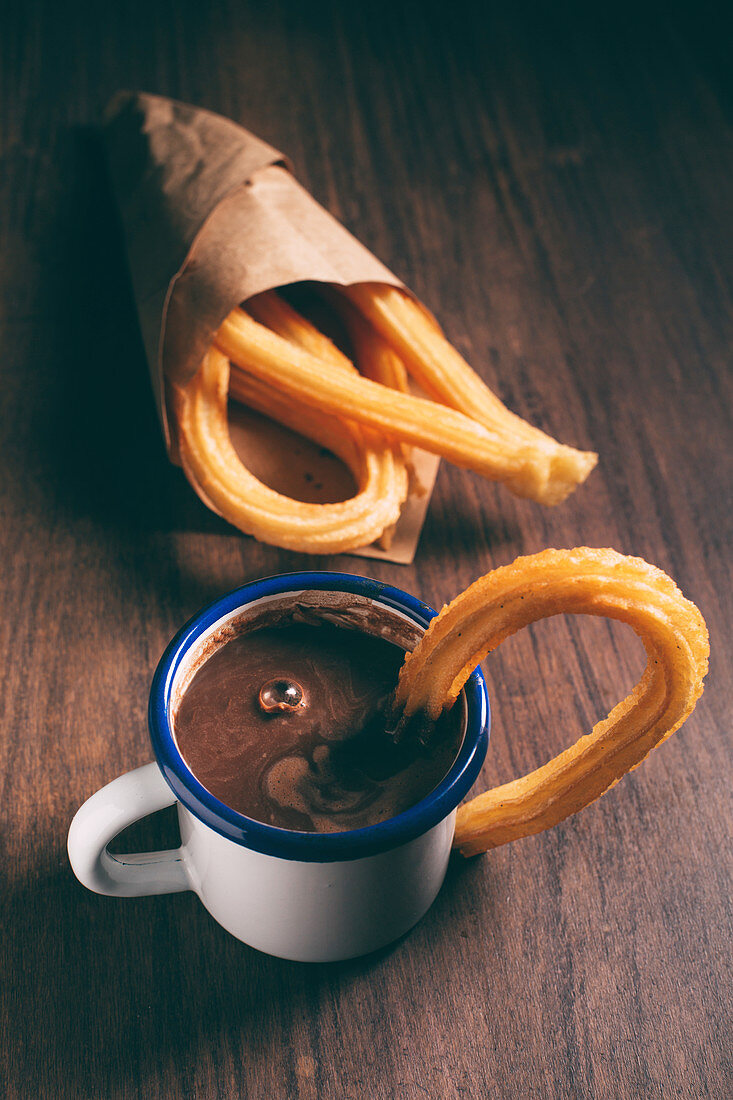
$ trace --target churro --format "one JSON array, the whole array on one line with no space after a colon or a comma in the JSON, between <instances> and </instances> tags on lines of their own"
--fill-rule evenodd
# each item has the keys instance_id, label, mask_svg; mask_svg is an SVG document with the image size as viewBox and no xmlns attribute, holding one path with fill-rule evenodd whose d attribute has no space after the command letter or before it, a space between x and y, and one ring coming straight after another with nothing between
<instances>
[{"instance_id":1,"label":"churro","mask_svg":"<svg viewBox=\"0 0 733 1100\"><path fill-rule=\"evenodd\" d=\"M230 361L213 346L193 379L184 386L172 386L179 455L186 475L204 502L243 531L263 541L290 549L313 553L336 553L363 546L379 538L397 519L407 492L407 476L403 466L397 464L391 447L369 441L358 426L315 412L304 421L298 410L276 390L244 375L230 379ZM232 396L289 426L336 454L351 468L359 489L351 500L330 504L314 504L293 500L265 486L244 467L230 440L226 400L231 389Z\"/></svg>"},{"instance_id":2,"label":"churro","mask_svg":"<svg viewBox=\"0 0 733 1100\"><path fill-rule=\"evenodd\" d=\"M556 503L573 487L550 482L546 448L542 441L509 439L501 432L492 431L463 414L442 404L395 390L360 375L353 375L287 341L241 309L235 309L229 314L216 334L214 344L239 369L271 384L306 405L371 427L393 441L403 441L437 454L493 480L503 481L521 495L528 495L542 503Z\"/></svg>"},{"instance_id":3,"label":"churro","mask_svg":"<svg viewBox=\"0 0 733 1100\"><path fill-rule=\"evenodd\" d=\"M666 574L638 558L626 557L610 549L577 548L573 550L547 550L518 560L479 579L441 611L403 665L394 699L397 735L404 734L417 715L433 722L444 708L451 706L474 667L503 640L531 622L561 613L599 615L629 623L642 640L647 654L646 670L630 694L587 736L532 773L476 797L458 810L454 845L465 855L472 855L553 826L603 794L686 721L702 692L709 652L708 635L703 617Z\"/></svg>"},{"instance_id":4,"label":"churro","mask_svg":"<svg viewBox=\"0 0 733 1100\"><path fill-rule=\"evenodd\" d=\"M506 483L516 494L551 504L560 502L579 484L583 482L596 464L598 455L561 444L508 410L445 337L434 319L405 291L382 284L358 284L344 289L344 293L398 354L409 372L430 397L462 412L505 438L507 448L528 446L534 456L533 462L526 465Z\"/></svg>"}]
</instances>

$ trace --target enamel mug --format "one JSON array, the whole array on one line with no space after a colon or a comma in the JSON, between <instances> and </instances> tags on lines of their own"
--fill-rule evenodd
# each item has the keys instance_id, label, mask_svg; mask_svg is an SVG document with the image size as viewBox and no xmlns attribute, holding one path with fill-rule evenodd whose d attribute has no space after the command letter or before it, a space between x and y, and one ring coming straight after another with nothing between
<instances>
[{"instance_id":1,"label":"enamel mug","mask_svg":"<svg viewBox=\"0 0 733 1100\"><path fill-rule=\"evenodd\" d=\"M92 891L121 898L193 890L214 919L239 940L266 953L298 961L332 961L361 955L382 947L408 931L428 910L442 885L451 851L456 809L476 779L487 752L490 718L488 695L481 671L474 671L457 703L464 710L464 735L459 754L447 775L427 797L395 818L361 829L323 834L290 831L252 820L217 800L191 773L177 747L173 725L175 707L193 673L239 620L267 614L268 607L327 606L330 618L356 629L381 615L395 637L418 639L436 612L411 595L371 579L339 573L304 572L267 578L243 586L200 611L171 641L154 674L149 703L149 728L156 761L118 777L87 800L74 817L68 836L69 857L76 877ZM106 847L120 831L142 817L176 803L182 844L175 850L117 855Z\"/></svg>"}]
</instances>

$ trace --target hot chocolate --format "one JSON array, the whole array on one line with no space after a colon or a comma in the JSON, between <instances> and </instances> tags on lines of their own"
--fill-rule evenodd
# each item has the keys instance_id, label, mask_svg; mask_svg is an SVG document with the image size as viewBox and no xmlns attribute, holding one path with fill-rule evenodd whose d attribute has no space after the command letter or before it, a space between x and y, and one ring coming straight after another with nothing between
<instances>
[{"instance_id":1,"label":"hot chocolate","mask_svg":"<svg viewBox=\"0 0 733 1100\"><path fill-rule=\"evenodd\" d=\"M217 648L192 677L180 701L174 721L176 740L188 767L216 798L250 818L286 829L313 832L335 832L371 825L397 815L430 793L450 769L462 740L463 716L460 703L442 717L426 744L413 736L396 745L385 730L385 713L405 652L383 638L325 623L281 622L238 635Z\"/></svg>"}]
</instances>

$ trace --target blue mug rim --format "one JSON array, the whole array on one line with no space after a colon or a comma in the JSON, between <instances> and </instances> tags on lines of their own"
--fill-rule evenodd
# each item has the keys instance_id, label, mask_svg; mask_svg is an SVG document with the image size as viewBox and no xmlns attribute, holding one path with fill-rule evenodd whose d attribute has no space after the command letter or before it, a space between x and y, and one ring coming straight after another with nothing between
<instances>
[{"instance_id":1,"label":"blue mug rim","mask_svg":"<svg viewBox=\"0 0 733 1100\"><path fill-rule=\"evenodd\" d=\"M483 673L477 667L466 682L467 724L461 749L449 772L432 792L416 804L395 817L368 827L333 833L315 833L286 830L251 819L221 802L199 782L186 764L177 747L169 719L171 695L176 674L188 649L219 619L264 597L304 590L351 592L374 600L403 613L425 628L437 612L419 599L395 587L367 577L339 572L304 571L274 575L250 582L218 598L194 615L171 640L158 664L152 680L148 711L149 729L155 755L164 778L179 801L202 822L227 839L263 854L304 862L326 862L350 860L379 853L398 846L430 830L455 809L473 785L486 757L490 728L490 704Z\"/></svg>"}]
</instances>

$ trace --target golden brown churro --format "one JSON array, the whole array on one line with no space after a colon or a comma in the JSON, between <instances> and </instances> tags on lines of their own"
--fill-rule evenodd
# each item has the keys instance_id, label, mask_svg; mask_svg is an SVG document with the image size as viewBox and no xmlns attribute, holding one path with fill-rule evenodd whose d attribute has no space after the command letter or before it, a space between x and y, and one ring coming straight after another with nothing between
<instances>
[{"instance_id":1,"label":"golden brown churro","mask_svg":"<svg viewBox=\"0 0 733 1100\"><path fill-rule=\"evenodd\" d=\"M232 395L301 432L341 457L352 470L360 491L350 500L332 504L310 504L288 498L264 485L244 467L230 440L227 410L229 383L229 361L215 348L211 349L194 378L185 386L172 388L180 456L185 472L204 502L245 532L272 544L309 553L335 553L369 544L395 522L408 489L405 469L396 467L391 447L375 448L367 442L357 426L319 414L308 417L305 423L282 394L245 376L232 380Z\"/></svg>"},{"instance_id":2,"label":"golden brown churro","mask_svg":"<svg viewBox=\"0 0 733 1100\"><path fill-rule=\"evenodd\" d=\"M586 478L597 462L597 455L561 444L508 410L444 336L438 325L412 297L400 289L380 284L360 284L345 288L344 293L394 349L403 361L408 371L431 397L466 414L505 438L507 447L530 446L536 459L507 484L515 493L546 503L558 503Z\"/></svg>"},{"instance_id":3,"label":"golden brown churro","mask_svg":"<svg viewBox=\"0 0 733 1100\"><path fill-rule=\"evenodd\" d=\"M491 431L463 414L433 401L399 392L360 376L348 373L288 342L242 310L236 309L230 313L215 336L215 346L240 369L270 383L305 404L339 416L359 421L393 440L401 440L438 454L461 466L467 467L493 480L504 481L522 496L525 488L539 502L556 503L573 487L550 482L546 448L535 441L507 440L503 434Z\"/></svg>"},{"instance_id":4,"label":"golden brown churro","mask_svg":"<svg viewBox=\"0 0 733 1100\"><path fill-rule=\"evenodd\" d=\"M641 638L647 653L647 668L632 692L584 737L547 764L528 775L478 796L458 810L454 845L465 855L472 855L553 826L603 794L687 719L702 692L709 652L708 635L703 616L665 573L641 560L606 549L577 548L573 550L549 550L519 559L480 578L440 612L403 666L394 700L395 714L403 714L402 722L421 712L433 721L444 707L452 705L474 667L503 640L531 622L561 613L600 615L628 623Z\"/></svg>"}]
</instances>

